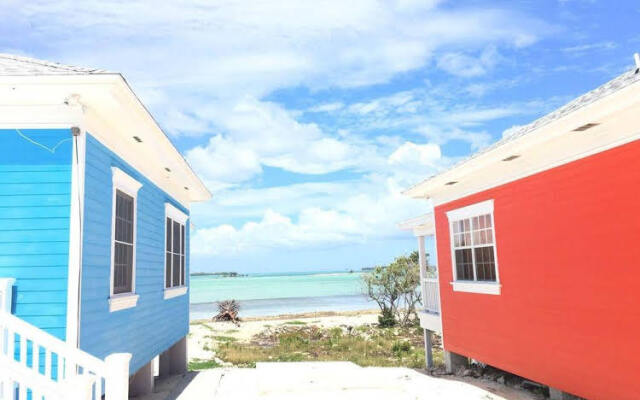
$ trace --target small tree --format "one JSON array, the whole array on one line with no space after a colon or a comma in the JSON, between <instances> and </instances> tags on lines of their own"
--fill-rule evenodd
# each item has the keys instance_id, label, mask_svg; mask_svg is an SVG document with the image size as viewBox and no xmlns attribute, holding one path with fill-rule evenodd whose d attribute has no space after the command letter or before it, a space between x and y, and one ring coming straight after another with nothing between
<instances>
[{"instance_id":1,"label":"small tree","mask_svg":"<svg viewBox=\"0 0 640 400\"><path fill-rule=\"evenodd\" d=\"M394 320L403 326L409 324L412 317L416 318L416 304L421 301L418 289L420 281L418 255L417 251L409 255L396 258L389 266L377 266L371 272L365 273L362 277L366 295L378 304L382 313L380 324L386 326L393 325Z\"/></svg>"}]
</instances>

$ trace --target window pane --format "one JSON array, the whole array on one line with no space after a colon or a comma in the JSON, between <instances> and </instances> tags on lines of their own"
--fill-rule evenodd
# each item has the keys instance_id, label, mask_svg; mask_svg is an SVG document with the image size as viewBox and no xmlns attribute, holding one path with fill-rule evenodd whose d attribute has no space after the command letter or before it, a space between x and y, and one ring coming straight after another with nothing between
<instances>
[{"instance_id":1,"label":"window pane","mask_svg":"<svg viewBox=\"0 0 640 400\"><path fill-rule=\"evenodd\" d=\"M181 285L185 285L186 284L185 273L185 255L181 256Z\"/></svg>"},{"instance_id":2,"label":"window pane","mask_svg":"<svg viewBox=\"0 0 640 400\"><path fill-rule=\"evenodd\" d=\"M172 241L171 237L172 227L172 221L170 218L166 218L166 251L171 253L172 249Z\"/></svg>"},{"instance_id":3,"label":"window pane","mask_svg":"<svg viewBox=\"0 0 640 400\"><path fill-rule=\"evenodd\" d=\"M183 255L187 254L186 253L185 242L185 226L183 225L181 225L181 250L180 254Z\"/></svg>"},{"instance_id":4,"label":"window pane","mask_svg":"<svg viewBox=\"0 0 640 400\"><path fill-rule=\"evenodd\" d=\"M173 286L179 286L180 284L181 264L180 259L180 255L174 254L173 257L173 263L172 282Z\"/></svg>"},{"instance_id":5,"label":"window pane","mask_svg":"<svg viewBox=\"0 0 640 400\"><path fill-rule=\"evenodd\" d=\"M133 215L134 199L130 196L118 190L116 192L115 229L115 240L120 242L133 243Z\"/></svg>"},{"instance_id":6,"label":"window pane","mask_svg":"<svg viewBox=\"0 0 640 400\"><path fill-rule=\"evenodd\" d=\"M114 243L114 280L113 284L114 288L114 294L127 293L132 291L132 279L133 257L133 246L131 245L120 243Z\"/></svg>"},{"instance_id":7,"label":"window pane","mask_svg":"<svg viewBox=\"0 0 640 400\"><path fill-rule=\"evenodd\" d=\"M180 252L180 225L177 221L173 221L173 234L172 232L173 237L172 242L173 240L173 250L172 250L175 255L175 253L179 254ZM175 264L178 265L180 264Z\"/></svg>"},{"instance_id":8,"label":"window pane","mask_svg":"<svg viewBox=\"0 0 640 400\"><path fill-rule=\"evenodd\" d=\"M471 249L461 249L455 251L455 258L456 266L457 280L473 280L473 263Z\"/></svg>"},{"instance_id":9,"label":"window pane","mask_svg":"<svg viewBox=\"0 0 640 400\"><path fill-rule=\"evenodd\" d=\"M167 252L165 258L165 287L168 288L172 287L171 282L172 273L171 268L171 263L172 259L171 257L171 253Z\"/></svg>"},{"instance_id":10,"label":"window pane","mask_svg":"<svg viewBox=\"0 0 640 400\"><path fill-rule=\"evenodd\" d=\"M471 234L469 233L465 233L463 238L462 245L463 246L470 246L472 245L471 238Z\"/></svg>"},{"instance_id":11,"label":"window pane","mask_svg":"<svg viewBox=\"0 0 640 400\"><path fill-rule=\"evenodd\" d=\"M483 247L475 248L476 274L478 281L496 281L495 267L494 250L493 245L488 247Z\"/></svg>"}]
</instances>

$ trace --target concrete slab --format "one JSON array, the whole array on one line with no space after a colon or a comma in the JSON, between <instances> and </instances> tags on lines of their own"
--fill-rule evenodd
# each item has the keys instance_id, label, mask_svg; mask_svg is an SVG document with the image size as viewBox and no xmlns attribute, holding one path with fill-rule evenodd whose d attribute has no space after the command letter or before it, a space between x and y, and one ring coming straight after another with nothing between
<instances>
[{"instance_id":1,"label":"concrete slab","mask_svg":"<svg viewBox=\"0 0 640 400\"><path fill-rule=\"evenodd\" d=\"M530 400L536 398L521 392L517 393L502 390L495 382L487 383L479 380L465 381L459 379L433 377L411 369L403 368L363 368L351 363L335 362L318 362L314 363L259 363L255 369L220 368L194 373L187 385L178 392L173 390L163 397L145 398L144 400L300 400L350 400L364 398L368 400L427 400L500 400L507 399ZM166 387L163 383L157 382L156 389Z\"/></svg>"}]
</instances>

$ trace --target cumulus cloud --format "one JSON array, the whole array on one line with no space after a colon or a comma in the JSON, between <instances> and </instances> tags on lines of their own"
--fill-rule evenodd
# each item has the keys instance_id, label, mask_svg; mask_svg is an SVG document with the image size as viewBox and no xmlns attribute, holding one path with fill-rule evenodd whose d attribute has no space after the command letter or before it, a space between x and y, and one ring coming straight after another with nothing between
<instances>
[{"instance_id":1,"label":"cumulus cloud","mask_svg":"<svg viewBox=\"0 0 640 400\"><path fill-rule=\"evenodd\" d=\"M457 106L450 93L418 88L371 98L350 97L299 106L299 114L269 96L282 89L303 88L313 92L348 92L386 83L403 74L433 65L457 76L479 76L489 72L502 61L499 49L528 46L554 30L545 23L510 10L469 8L436 0L347 1L335 0L269 0L212 2L208 0L162 2L150 7L148 1L86 0L82 2L33 0L28 2L8 1L0 10L8 23L0 27L0 49L29 48L35 56L72 64L93 66L122 72L170 135L185 142L186 158L215 193L212 203L195 205L192 212L196 223L192 245L193 253L216 254L256 247L284 247L317 246L328 243L353 243L397 234L395 222L423 212L429 205L401 197L400 190L451 162L441 154L440 145L456 139L468 142L473 149L489 142L491 136L481 128L482 122L522 113L522 109L514 106ZM349 179L258 188L253 185L269 166L291 173L319 176L330 173L352 173ZM333 129L299 116L335 117Z\"/></svg>"},{"instance_id":2,"label":"cumulus cloud","mask_svg":"<svg viewBox=\"0 0 640 400\"><path fill-rule=\"evenodd\" d=\"M481 53L479 57L475 57L462 53L446 53L438 59L438 67L451 74L467 78L483 75L489 71L500 61L501 57L495 46L489 46Z\"/></svg>"}]
</instances>

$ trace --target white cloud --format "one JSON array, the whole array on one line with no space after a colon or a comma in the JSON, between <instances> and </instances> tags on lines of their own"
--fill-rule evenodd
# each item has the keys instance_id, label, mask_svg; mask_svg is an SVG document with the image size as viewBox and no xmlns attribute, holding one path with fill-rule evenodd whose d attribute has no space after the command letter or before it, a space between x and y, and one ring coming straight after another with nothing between
<instances>
[{"instance_id":1,"label":"white cloud","mask_svg":"<svg viewBox=\"0 0 640 400\"><path fill-rule=\"evenodd\" d=\"M317 113L326 112L330 112L339 110L343 108L344 107L344 103L340 102L335 102L331 103L327 103L318 105L310 108L305 111L310 112Z\"/></svg>"},{"instance_id":2,"label":"white cloud","mask_svg":"<svg viewBox=\"0 0 640 400\"><path fill-rule=\"evenodd\" d=\"M211 138L207 144L194 147L185 154L187 158L196 170L214 190L248 181L262 172L262 166L276 167L292 172L306 174L324 174L350 168L361 170L368 170L383 162L375 146L367 141L351 135L334 136L322 131L316 124L298 122L289 112L279 105L250 98L245 98L238 102L219 102L206 105L194 110L194 114L216 121L217 129L224 133Z\"/></svg>"},{"instance_id":3,"label":"white cloud","mask_svg":"<svg viewBox=\"0 0 640 400\"><path fill-rule=\"evenodd\" d=\"M418 166L433 166L441 159L441 151L439 146L434 144L428 144L420 145L410 142L405 142L390 155L388 160L391 165L406 165L408 168Z\"/></svg>"},{"instance_id":4,"label":"white cloud","mask_svg":"<svg viewBox=\"0 0 640 400\"><path fill-rule=\"evenodd\" d=\"M14 1L3 4L0 14L7 17L14 34L5 34L6 28L0 26L0 48L15 48L26 42L36 56L73 64L100 67L122 72L168 132L176 137L193 136L183 143L199 143L186 152L187 159L215 192L214 201L193 207L195 226L192 249L194 253L217 254L258 246L289 247L356 242L398 234L395 222L423 212L429 205L400 196L400 190L451 162L440 153L440 145L455 138L469 142L474 149L486 143L491 136L478 126L484 121L522 113L520 108L507 106L483 107L457 106L450 93L432 93L421 87L371 99L325 103L305 109L302 113L329 113L338 120L333 130L306 121L282 105L264 99L279 89L342 90L387 83L399 75L433 65L435 56L445 54L434 62L449 72L464 76L471 61L481 67L470 75L485 74L502 61L497 49L530 45L554 29L543 22L509 10L468 8L452 4L441 8L439 0L288 0L222 1L196 0L151 4L147 1L94 0ZM277 167L290 172L317 175L348 170L359 178L342 181L308 183L260 189L251 187L267 167ZM232 218L245 220L232 226L225 222Z\"/></svg>"},{"instance_id":5,"label":"white cloud","mask_svg":"<svg viewBox=\"0 0 640 400\"><path fill-rule=\"evenodd\" d=\"M249 192L241 195L254 202L238 207L255 206L256 211L261 211L259 215L251 220L236 227L226 224L196 229L192 238L192 253L203 255L237 254L263 248L277 248L282 249L306 247L322 247L338 244L364 243L369 238L396 237L403 234L397 230L396 222L424 212L429 207L429 203L422 203L402 196L399 191L406 186L400 183L393 177L374 174L355 185L351 183L333 184L335 191L331 196L333 200L328 207L318 207L312 201L299 191L291 191L282 187L274 207L289 208L297 218L292 218L280 210L269 208L264 212L264 206L271 203L261 197L261 193L267 193L274 189L250 190L251 196L247 196ZM201 209L195 208L192 215L198 220L201 216ZM421 169L418 165L412 169Z\"/></svg>"},{"instance_id":6,"label":"white cloud","mask_svg":"<svg viewBox=\"0 0 640 400\"><path fill-rule=\"evenodd\" d=\"M614 42L608 41L602 42L590 43L568 47L564 48L563 51L570 54L577 55L581 55L589 52L605 50L613 50L619 46Z\"/></svg>"},{"instance_id":7,"label":"white cloud","mask_svg":"<svg viewBox=\"0 0 640 400\"><path fill-rule=\"evenodd\" d=\"M25 27L20 40L27 40L35 47L40 44L40 57L54 56L55 60L119 70L125 73L136 89L154 88L167 91L167 103L153 104L154 110L164 110L188 100L179 98L181 92L204 93L214 97L236 97L241 93L260 98L278 88L300 86L314 88L362 86L386 82L396 75L429 65L433 52L453 46L480 50L488 45L521 46L533 43L543 34L548 34L554 29L540 21L512 11L495 9L439 8L440 1L418 1L322 0L318 1L270 0L212 2L204 0L169 2L151 6L147 1L87 0L80 4L71 0L48 1L35 0L27 3L11 2L5 6L4 15L10 15L13 25ZM68 21L74 21L72 30Z\"/></svg>"},{"instance_id":8,"label":"white cloud","mask_svg":"<svg viewBox=\"0 0 640 400\"><path fill-rule=\"evenodd\" d=\"M489 46L481 53L479 57L475 57L462 53L446 53L438 59L437 66L450 74L467 78L474 77L486 74L490 70L502 59L495 46Z\"/></svg>"}]
</instances>

